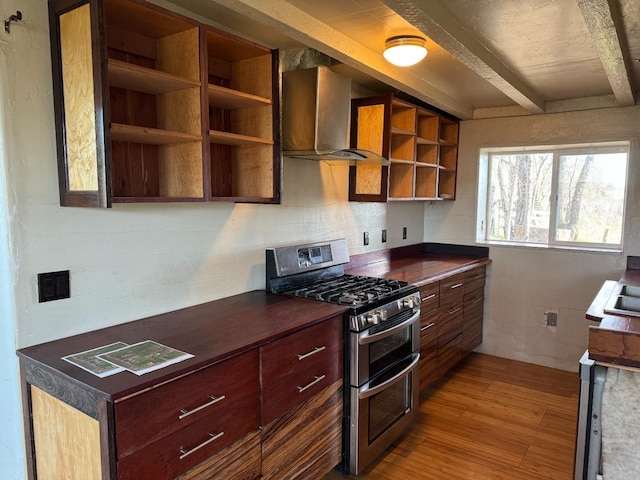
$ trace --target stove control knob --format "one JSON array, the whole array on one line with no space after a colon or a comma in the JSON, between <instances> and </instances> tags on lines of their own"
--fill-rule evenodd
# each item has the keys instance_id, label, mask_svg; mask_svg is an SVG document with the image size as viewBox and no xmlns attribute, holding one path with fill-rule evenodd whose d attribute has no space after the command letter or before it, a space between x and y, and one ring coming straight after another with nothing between
<instances>
[{"instance_id":1,"label":"stove control knob","mask_svg":"<svg viewBox=\"0 0 640 480\"><path fill-rule=\"evenodd\" d=\"M387 319L387 314L386 310L377 310L376 313L379 317L381 321L386 321Z\"/></svg>"},{"instance_id":2,"label":"stove control knob","mask_svg":"<svg viewBox=\"0 0 640 480\"><path fill-rule=\"evenodd\" d=\"M414 303L413 297L407 297L402 300L402 308L410 309L414 307Z\"/></svg>"},{"instance_id":3,"label":"stove control knob","mask_svg":"<svg viewBox=\"0 0 640 480\"><path fill-rule=\"evenodd\" d=\"M367 315L367 317L368 323L372 325L376 325L380 323L380 315L379 317L378 313L371 313Z\"/></svg>"}]
</instances>

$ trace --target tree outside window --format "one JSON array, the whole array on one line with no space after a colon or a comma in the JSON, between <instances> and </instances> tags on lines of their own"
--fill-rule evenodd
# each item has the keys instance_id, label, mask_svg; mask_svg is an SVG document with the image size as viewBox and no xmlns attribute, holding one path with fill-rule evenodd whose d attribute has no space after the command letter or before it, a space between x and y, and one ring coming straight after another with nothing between
<instances>
[{"instance_id":1,"label":"tree outside window","mask_svg":"<svg viewBox=\"0 0 640 480\"><path fill-rule=\"evenodd\" d=\"M537 148L529 147L518 150L495 149L483 151L485 162L487 185L481 185L481 198L486 198L486 212L481 212L479 225L486 226L485 240L497 242L613 249L618 250L622 248L628 153L628 144L563 148Z\"/></svg>"}]
</instances>

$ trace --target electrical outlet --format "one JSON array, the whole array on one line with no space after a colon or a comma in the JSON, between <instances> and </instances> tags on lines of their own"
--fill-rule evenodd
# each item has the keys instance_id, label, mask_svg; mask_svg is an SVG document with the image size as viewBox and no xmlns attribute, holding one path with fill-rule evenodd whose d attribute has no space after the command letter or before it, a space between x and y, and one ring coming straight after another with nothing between
<instances>
[{"instance_id":1,"label":"electrical outlet","mask_svg":"<svg viewBox=\"0 0 640 480\"><path fill-rule=\"evenodd\" d=\"M557 312L551 311L547 311L549 312L545 312L546 322L546 326L555 327L557 326L558 314Z\"/></svg>"},{"instance_id":2,"label":"electrical outlet","mask_svg":"<svg viewBox=\"0 0 640 480\"><path fill-rule=\"evenodd\" d=\"M62 299L70 297L70 279L69 270L45 273L38 274L38 297L39 303Z\"/></svg>"},{"instance_id":3,"label":"electrical outlet","mask_svg":"<svg viewBox=\"0 0 640 480\"><path fill-rule=\"evenodd\" d=\"M367 232L363 232L363 245L367 246L368 244L369 246L369 233Z\"/></svg>"},{"instance_id":4,"label":"electrical outlet","mask_svg":"<svg viewBox=\"0 0 640 480\"><path fill-rule=\"evenodd\" d=\"M407 239L407 227L403 227L402 232L402 239Z\"/></svg>"},{"instance_id":5,"label":"electrical outlet","mask_svg":"<svg viewBox=\"0 0 640 480\"><path fill-rule=\"evenodd\" d=\"M384 229L382 231L382 236L381 240L383 244L384 243L387 241L387 231L388 230Z\"/></svg>"}]
</instances>

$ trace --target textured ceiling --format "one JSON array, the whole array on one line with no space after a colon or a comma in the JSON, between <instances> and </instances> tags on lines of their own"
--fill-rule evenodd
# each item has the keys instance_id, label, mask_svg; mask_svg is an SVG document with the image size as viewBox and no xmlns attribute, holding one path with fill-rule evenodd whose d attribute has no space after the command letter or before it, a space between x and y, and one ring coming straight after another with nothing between
<instances>
[{"instance_id":1,"label":"textured ceiling","mask_svg":"<svg viewBox=\"0 0 640 480\"><path fill-rule=\"evenodd\" d=\"M175 4L210 19L213 23L274 47L284 49L308 46L324 53L344 64L344 70L372 88L402 90L461 118L502 114L542 113L578 109L633 105L640 74L640 0L268 0L174 0ZM388 65L381 56L386 38L401 34L422 34L427 38L429 54L420 64L404 69Z\"/></svg>"}]
</instances>

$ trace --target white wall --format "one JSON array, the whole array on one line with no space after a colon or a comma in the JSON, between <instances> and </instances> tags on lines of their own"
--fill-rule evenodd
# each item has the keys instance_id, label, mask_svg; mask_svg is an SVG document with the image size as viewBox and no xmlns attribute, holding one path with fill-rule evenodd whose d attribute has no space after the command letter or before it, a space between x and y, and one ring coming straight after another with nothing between
<instances>
[{"instance_id":1,"label":"white wall","mask_svg":"<svg viewBox=\"0 0 640 480\"><path fill-rule=\"evenodd\" d=\"M19 387L18 381L17 358L14 353L16 346L16 338L13 320L14 316L11 276L12 262L10 253L11 245L8 228L8 220L10 213L7 205L6 190L6 174L9 158L7 154L5 134L10 126L5 125L5 108L0 108L0 364L2 368L0 372L0 412L2 412L3 425L0 429L0 470L3 478L10 480L22 478L23 455ZM0 106L6 105L5 99L7 93L3 87L9 67L4 56L0 56ZM0 36L0 51L5 51L11 48L6 37Z\"/></svg>"},{"instance_id":2,"label":"white wall","mask_svg":"<svg viewBox=\"0 0 640 480\"><path fill-rule=\"evenodd\" d=\"M10 480L23 478L23 444L14 348L19 348L263 287L265 247L294 242L347 237L351 254L382 249L381 229L388 228L388 247L418 243L423 237L423 207L421 203L383 204L350 204L347 200L348 167L291 159L285 159L283 205L235 205L230 203L139 205L118 205L108 210L65 208L59 207L46 0L4 0L1 14L8 15L17 9L23 12L24 22L12 26L10 36L0 32L0 108L5 117L0 139L5 141L0 156L6 176L7 193L0 202L0 220L7 213L9 242L5 241L3 225L0 221L0 264L11 263L11 280L3 278L0 290L2 366L0 405L3 421L0 440L1 478ZM70 269L72 298L40 304L37 300L37 273ZM370 231L370 246L362 247L362 231ZM408 226L408 240L401 240L402 227ZM9 248L10 260L2 253Z\"/></svg>"},{"instance_id":3,"label":"white wall","mask_svg":"<svg viewBox=\"0 0 640 480\"><path fill-rule=\"evenodd\" d=\"M457 193L456 201L446 205L427 205L425 209L425 240L432 241L473 244L475 240L476 203L479 149L486 147L580 143L613 140L630 140L634 142L630 159L629 185L625 226L624 252L620 254L585 252L490 245L490 256L493 261L489 269L484 338L480 351L500 356L568 370L576 370L578 360L587 347L588 322L585 318L585 312L604 281L608 279L617 280L624 271L627 255L640 255L639 151L636 144L640 133L640 107L546 115L465 121L461 124ZM546 327L544 311L558 311L558 328Z\"/></svg>"}]
</instances>

